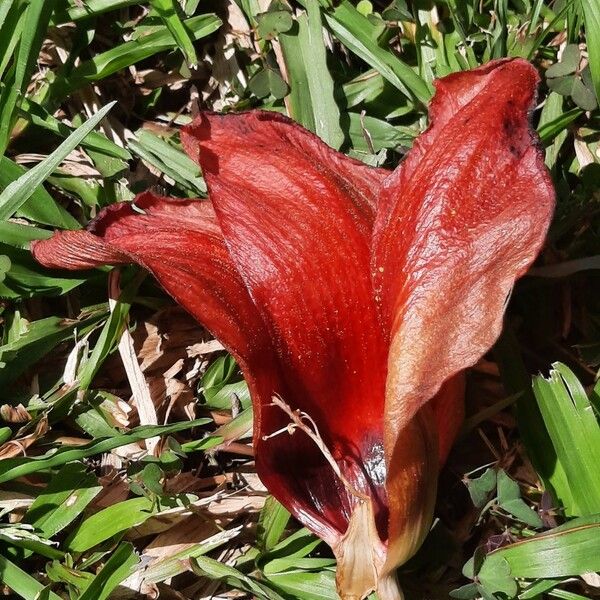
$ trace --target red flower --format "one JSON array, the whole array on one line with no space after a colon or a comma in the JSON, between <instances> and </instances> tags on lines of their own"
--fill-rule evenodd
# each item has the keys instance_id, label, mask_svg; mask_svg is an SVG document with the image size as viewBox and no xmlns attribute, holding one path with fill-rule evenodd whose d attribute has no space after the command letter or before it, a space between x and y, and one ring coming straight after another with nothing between
<instances>
[{"instance_id":1,"label":"red flower","mask_svg":"<svg viewBox=\"0 0 600 600\"><path fill-rule=\"evenodd\" d=\"M202 166L211 201L175 200L144 193L135 199L136 212L128 202L110 206L82 232L60 231L50 240L34 243L33 254L44 265L73 269L136 262L150 271L173 297L220 339L236 358L249 384L255 412L254 438L257 470L268 489L304 524L331 545L338 559L338 586L345 597L361 597L375 587L383 598L395 598L392 572L418 549L431 523L438 471L462 418L462 370L476 362L500 334L505 303L516 278L525 272L542 246L555 201L552 185L528 121L538 79L536 71L522 59L496 61L474 70L439 79L430 110L431 125L395 172L370 168L335 151L295 123L275 113L255 111L234 115L204 114L181 132L185 150ZM286 405L311 417L303 421L320 436L321 447L303 431L288 435Z\"/></svg>"}]
</instances>

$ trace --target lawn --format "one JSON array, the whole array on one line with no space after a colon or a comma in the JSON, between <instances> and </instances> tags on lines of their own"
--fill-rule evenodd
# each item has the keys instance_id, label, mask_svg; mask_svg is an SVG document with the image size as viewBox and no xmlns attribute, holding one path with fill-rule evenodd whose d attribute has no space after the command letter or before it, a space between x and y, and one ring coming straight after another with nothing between
<instances>
[{"instance_id":1,"label":"lawn","mask_svg":"<svg viewBox=\"0 0 600 600\"><path fill-rule=\"evenodd\" d=\"M248 387L235 360L213 336L176 303L142 267L127 264L74 271L41 266L31 255L32 243L50 238L56 230L80 231L104 209L145 191L176 198L207 198L209 177L183 149L181 130L203 111L231 113L257 108L287 115L333 148L372 167L395 168L426 129L435 80L506 57L529 60L541 79L530 122L557 195L554 216L538 259L512 289L500 336L466 373L466 417L439 477L433 524L420 549L396 573L406 600L600 598L600 110L600 0L391 0L271 0L0 0L0 516L0 594L27 600L101 600L107 598L318 600L336 598L336 561L330 548L300 523L267 490L256 473L252 436L253 410Z\"/></svg>"}]
</instances>

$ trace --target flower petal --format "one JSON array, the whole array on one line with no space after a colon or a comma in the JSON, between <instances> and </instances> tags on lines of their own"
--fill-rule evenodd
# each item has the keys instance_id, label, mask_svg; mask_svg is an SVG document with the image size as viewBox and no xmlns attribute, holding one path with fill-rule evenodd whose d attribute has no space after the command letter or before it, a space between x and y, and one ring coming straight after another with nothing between
<instances>
[{"instance_id":1,"label":"flower petal","mask_svg":"<svg viewBox=\"0 0 600 600\"><path fill-rule=\"evenodd\" d=\"M389 460L401 432L422 406L434 396L444 382L461 370L475 363L496 339L501 330L503 312L515 279L524 273L535 258L545 237L554 206L554 191L529 121L539 78L533 66L521 59L495 61L472 71L451 75L436 82L437 92L430 109L431 126L417 141L404 162L385 183L374 230L373 260L376 292L380 299L382 316L391 339L386 390L386 453Z\"/></svg>"},{"instance_id":2,"label":"flower petal","mask_svg":"<svg viewBox=\"0 0 600 600\"><path fill-rule=\"evenodd\" d=\"M85 269L108 264L137 263L149 270L173 297L220 340L235 357L243 371L255 404L255 439L261 444L259 437L264 431L261 407L269 405L275 391L288 395L280 376L278 363L261 317L256 309L238 272L231 260L210 202L168 199L145 193L137 197L133 203L121 203L110 206L89 224L89 231L60 231L48 240L36 242L31 246L35 258L43 264L53 268ZM277 470L262 467L263 479L269 487L279 491L279 497L296 516L325 538L333 540L338 534L332 523L340 519L337 505L328 502L329 498L337 496L340 484L323 465L323 456L313 442L301 433L274 438L268 442ZM288 423L285 414L272 411L269 421L273 427L283 427Z\"/></svg>"},{"instance_id":3,"label":"flower petal","mask_svg":"<svg viewBox=\"0 0 600 600\"><path fill-rule=\"evenodd\" d=\"M181 137L186 152L196 161L210 171L218 168L218 163L222 162L226 147L239 172L234 184L238 186L241 178L247 178L255 185L268 191L272 185L283 189L282 182L277 181L280 175L293 168L294 172L301 172L301 165L308 165L306 187L310 185L310 174L322 170L324 175L335 181L357 206L359 212L369 216L369 220L374 218L382 183L391 173L386 169L370 167L331 148L318 137L283 115L273 112L256 110L237 114L224 114L205 112L182 130ZM219 148L217 140L226 145Z\"/></svg>"},{"instance_id":4,"label":"flower petal","mask_svg":"<svg viewBox=\"0 0 600 600\"><path fill-rule=\"evenodd\" d=\"M181 133L186 150L200 162L229 251L267 327L278 358L285 390L275 390L291 407L305 412L314 419L323 439L352 485L375 498L377 523L384 536L387 522L383 484L385 475L382 444L384 384L386 353L372 293L369 249L374 206L380 184L389 173L368 167L336 152L301 127L278 114L257 111L235 115L204 114ZM263 406L256 443L259 473L276 496L289 504L291 487L307 506L314 505L341 534L345 531L355 502L323 458L313 466L304 492L300 492L298 480L305 476L305 458L285 440L281 451L276 448L277 438L263 439L282 425L280 408Z\"/></svg>"},{"instance_id":5,"label":"flower petal","mask_svg":"<svg viewBox=\"0 0 600 600\"><path fill-rule=\"evenodd\" d=\"M231 262L210 202L191 200L174 200L146 193L137 196L134 203L118 203L102 211L98 217L88 225L88 231L60 231L48 240L38 241L31 245L34 258L48 267L72 269L85 269L108 264L138 263L150 271L172 296L240 358L247 360L259 349L269 345L262 322L237 271Z\"/></svg>"}]
</instances>

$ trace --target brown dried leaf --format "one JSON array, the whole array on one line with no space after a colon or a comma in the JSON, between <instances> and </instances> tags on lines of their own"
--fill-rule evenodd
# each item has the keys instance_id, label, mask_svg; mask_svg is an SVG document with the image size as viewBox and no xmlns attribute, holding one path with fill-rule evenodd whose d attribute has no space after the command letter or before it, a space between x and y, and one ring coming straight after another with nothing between
<instances>
[{"instance_id":1,"label":"brown dried leaf","mask_svg":"<svg viewBox=\"0 0 600 600\"><path fill-rule=\"evenodd\" d=\"M92 504L94 510L99 510L126 500L129 496L130 490L128 485L122 473L116 470L111 470L99 478L99 482L103 489L100 492L95 498Z\"/></svg>"},{"instance_id":2,"label":"brown dried leaf","mask_svg":"<svg viewBox=\"0 0 600 600\"><path fill-rule=\"evenodd\" d=\"M143 556L153 557L153 561L159 561L170 557L177 552L186 548L197 544L214 535L221 530L214 521L207 520L197 515L190 515L171 528L157 535L147 547L143 550Z\"/></svg>"},{"instance_id":3,"label":"brown dried leaf","mask_svg":"<svg viewBox=\"0 0 600 600\"><path fill-rule=\"evenodd\" d=\"M184 473L180 473L171 478L166 482L165 489L167 493L175 494L188 492L193 493L203 490L210 489L221 486L232 480L231 475L217 475L212 477L200 478L189 471Z\"/></svg>"},{"instance_id":4,"label":"brown dried leaf","mask_svg":"<svg viewBox=\"0 0 600 600\"><path fill-rule=\"evenodd\" d=\"M0 415L5 422L10 423L25 423L31 420L32 418L30 414L20 402L17 406L13 406L6 404L0 406Z\"/></svg>"},{"instance_id":5,"label":"brown dried leaf","mask_svg":"<svg viewBox=\"0 0 600 600\"><path fill-rule=\"evenodd\" d=\"M29 434L19 438L11 440L0 446L0 460L8 458L12 458L21 455L26 455L26 450L38 439L44 435L49 429L47 417L44 415L37 424L34 431Z\"/></svg>"}]
</instances>

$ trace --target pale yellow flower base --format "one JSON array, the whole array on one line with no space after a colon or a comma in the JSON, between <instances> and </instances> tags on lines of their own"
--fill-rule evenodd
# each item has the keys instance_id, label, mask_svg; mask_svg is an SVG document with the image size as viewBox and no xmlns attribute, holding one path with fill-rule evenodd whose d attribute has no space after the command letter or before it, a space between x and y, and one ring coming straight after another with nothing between
<instances>
[{"instance_id":1,"label":"pale yellow flower base","mask_svg":"<svg viewBox=\"0 0 600 600\"><path fill-rule=\"evenodd\" d=\"M393 573L383 573L386 561L386 548L380 540L376 529L371 499L366 497L356 507L351 517L348 529L345 534L333 548L338 563L336 577L338 592L343 600L361 600L375 590L380 600L403 600L404 596Z\"/></svg>"}]
</instances>

